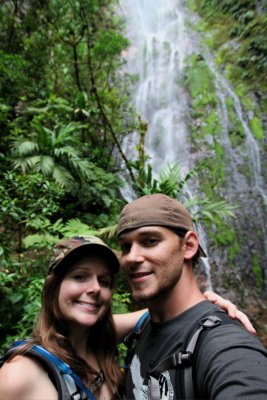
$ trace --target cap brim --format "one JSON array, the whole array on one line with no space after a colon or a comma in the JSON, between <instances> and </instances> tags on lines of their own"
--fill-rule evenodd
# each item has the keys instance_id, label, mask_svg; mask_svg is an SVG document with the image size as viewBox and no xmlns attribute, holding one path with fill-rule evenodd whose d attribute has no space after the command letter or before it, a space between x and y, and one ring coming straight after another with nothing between
<instances>
[{"instance_id":1,"label":"cap brim","mask_svg":"<svg viewBox=\"0 0 267 400\"><path fill-rule=\"evenodd\" d=\"M52 271L56 273L62 272L67 270L71 265L82 257L89 256L98 256L103 259L107 262L108 266L113 273L117 273L120 268L119 260L118 259L111 249L103 245L94 243L85 243L73 249L61 260L53 267Z\"/></svg>"}]
</instances>

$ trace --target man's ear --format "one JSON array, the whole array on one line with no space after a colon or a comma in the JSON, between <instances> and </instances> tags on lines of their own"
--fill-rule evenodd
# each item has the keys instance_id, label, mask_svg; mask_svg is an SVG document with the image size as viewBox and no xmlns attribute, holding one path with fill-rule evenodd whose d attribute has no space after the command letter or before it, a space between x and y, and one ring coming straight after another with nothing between
<instances>
[{"instance_id":1,"label":"man's ear","mask_svg":"<svg viewBox=\"0 0 267 400\"><path fill-rule=\"evenodd\" d=\"M184 242L183 247L184 245L184 259L187 260L191 260L197 252L198 250L199 243L197 234L193 231L188 231L185 236L183 240Z\"/></svg>"}]
</instances>

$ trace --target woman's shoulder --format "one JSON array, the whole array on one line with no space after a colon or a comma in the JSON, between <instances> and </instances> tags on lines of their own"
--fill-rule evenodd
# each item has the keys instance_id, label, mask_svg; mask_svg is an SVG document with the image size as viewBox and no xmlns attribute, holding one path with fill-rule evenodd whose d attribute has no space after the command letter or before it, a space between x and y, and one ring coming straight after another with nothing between
<instances>
[{"instance_id":1,"label":"woman's shoulder","mask_svg":"<svg viewBox=\"0 0 267 400\"><path fill-rule=\"evenodd\" d=\"M0 385L1 389L0 394L0 400L15 400L19 399L24 400L44 400L48 398L52 400L57 400L58 398L57 391L45 371L38 362L26 356L19 355L14 357L11 361L5 363L0 370Z\"/></svg>"}]
</instances>

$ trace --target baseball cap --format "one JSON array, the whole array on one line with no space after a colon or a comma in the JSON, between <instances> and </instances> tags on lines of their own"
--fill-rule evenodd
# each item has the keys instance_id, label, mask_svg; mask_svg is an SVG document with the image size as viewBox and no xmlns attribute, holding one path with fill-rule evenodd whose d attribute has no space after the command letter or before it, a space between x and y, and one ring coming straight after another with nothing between
<instances>
[{"instance_id":1,"label":"baseball cap","mask_svg":"<svg viewBox=\"0 0 267 400\"><path fill-rule=\"evenodd\" d=\"M121 212L117 232L117 236L120 236L125 230L134 229L146 226L161 226L176 229L182 229L186 231L190 230L194 230L192 219L188 211L179 201L161 193L156 193L158 194L146 195L139 198L126 205ZM199 245L200 256L205 257L207 256L201 246Z\"/></svg>"},{"instance_id":2,"label":"baseball cap","mask_svg":"<svg viewBox=\"0 0 267 400\"><path fill-rule=\"evenodd\" d=\"M80 258L89 255L96 255L102 257L107 261L109 266L113 273L117 273L119 270L119 261L116 255L106 244L106 243L99 238L92 236L76 236L68 239L62 240L55 245L53 249L53 255L51 259L48 274L50 274L53 272L57 273L63 269L69 267L71 263L75 262Z\"/></svg>"}]
</instances>

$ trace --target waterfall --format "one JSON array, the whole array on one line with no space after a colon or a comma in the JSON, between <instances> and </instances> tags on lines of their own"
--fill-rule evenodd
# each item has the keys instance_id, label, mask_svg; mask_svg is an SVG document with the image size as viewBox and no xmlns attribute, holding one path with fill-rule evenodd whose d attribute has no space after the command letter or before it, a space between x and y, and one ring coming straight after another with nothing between
<instances>
[{"instance_id":1,"label":"waterfall","mask_svg":"<svg viewBox=\"0 0 267 400\"><path fill-rule=\"evenodd\" d=\"M154 172L158 173L167 163L174 164L178 159L183 169L188 171L190 163L190 155L187 137L187 127L186 123L187 109L187 95L179 84L179 80L186 55L195 49L191 42L189 32L186 32L184 16L177 2L173 0L148 0L144 1L140 0L133 1L122 0L121 5L127 20L127 35L132 45L127 54L128 68L129 73L138 75L138 83L135 87L133 94L133 100L137 110L145 121L149 123L146 138L146 152L151 156L151 162Z\"/></svg>"},{"instance_id":2,"label":"waterfall","mask_svg":"<svg viewBox=\"0 0 267 400\"><path fill-rule=\"evenodd\" d=\"M241 251L251 258L253 254L259 253L259 257L264 263L267 251L266 230L266 209L267 203L266 189L262 173L260 154L260 148L249 127L247 117L244 113L237 95L222 74L218 72L209 52L199 40L199 36L192 28L191 22L195 19L188 11L181 0L120 0L120 6L126 21L126 35L130 41L131 45L125 54L127 71L136 77L136 82L132 89L132 100L142 119L148 123L145 146L146 153L151 157L150 162L156 175L167 164L173 164L178 161L185 173L193 168L195 157L191 152L190 143L190 131L188 127L189 105L188 95L181 82L185 60L193 54L200 54L209 66L214 78L219 106L219 115L221 127L221 144L229 159L226 169L228 173L228 180L223 192L226 199L231 203L238 198L240 209L238 216L245 243L240 243ZM230 122L226 104L227 97L232 99L235 116L242 125L245 136L245 143L241 149L232 148L229 129ZM128 157L134 151L135 139L134 133L124 144ZM227 267L227 256L222 258L214 254L213 258L218 268ZM205 231L200 227L198 231L202 245L207 249ZM248 179L242 167L243 162L249 164L251 175ZM249 232L262 232L259 242ZM208 278L209 276L209 262L204 262ZM267 268L265 264L265 286L267 291ZM243 259L241 255L239 267L243 268Z\"/></svg>"}]
</instances>

